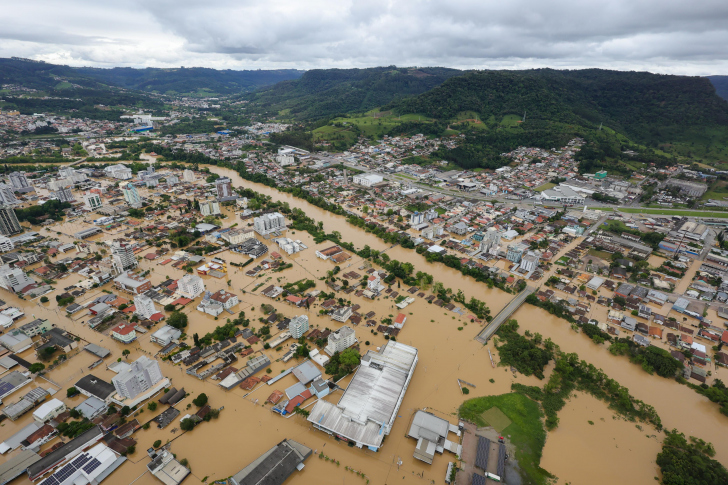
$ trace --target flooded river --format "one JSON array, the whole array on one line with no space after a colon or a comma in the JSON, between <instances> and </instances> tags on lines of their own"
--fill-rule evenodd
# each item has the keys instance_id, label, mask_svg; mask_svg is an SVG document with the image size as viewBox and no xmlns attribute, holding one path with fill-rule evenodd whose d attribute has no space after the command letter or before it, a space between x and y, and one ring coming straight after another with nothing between
<instances>
[{"instance_id":1,"label":"flooded river","mask_svg":"<svg viewBox=\"0 0 728 485\"><path fill-rule=\"evenodd\" d=\"M283 390L295 382L291 375L272 386L263 385L250 393L239 388L225 392L212 380L201 381L185 374L183 367L162 362L162 370L176 388L184 387L191 395L175 407L183 411L201 391L207 394L212 407L225 406L218 419L205 423L182 435L177 421L165 429L140 430L132 436L139 441L129 462L104 482L110 485L160 483L146 471L146 451L155 440L172 441L171 450L179 459L188 458L193 475L187 480L212 482L233 475L280 440L290 437L340 462L340 466L313 456L306 461L304 470L293 475L288 484L365 484L365 480L343 469L348 466L365 473L372 484L420 484L443 483L448 462L456 458L446 452L429 466L412 458L416 442L405 437L413 413L423 407L455 424L458 407L464 399L456 383L458 378L473 384L469 397L508 393L513 382L542 386L544 381L513 374L505 367L491 367L487 349L473 340L481 327L419 298L402 312L409 316L398 340L418 348L420 359L393 429L379 453L350 448L319 431L313 431L302 416L283 418L262 404L274 389ZM558 483L645 484L658 474L654 462L661 436L645 425L641 431L632 423L614 418L605 404L579 393L560 413L561 426L548 437L541 466L560 478ZM673 427L716 444L717 458L728 464L728 445L724 447L728 418L719 414L716 406L682 385L646 373L623 358L615 357L574 331L566 323L537 308L524 305L514 316L523 328L553 339L563 350L577 353L629 388L633 395L654 406L668 429ZM127 347L82 325L88 316L69 318L55 306L55 295L80 279L76 274L58 282L48 304L23 300L4 292L2 298L12 305L23 307L28 316L19 323L45 317L83 338L113 351L104 364L90 371L86 368L96 359L84 351L48 374L58 388L38 377L33 384L58 389L57 396L73 406L83 399L65 399L66 389L89 372L110 382L114 374L105 368L127 348L131 349L130 361L141 355L154 355L160 348L149 341L149 332ZM251 292L259 283L275 284L322 277L334 264L317 259L314 252L331 244L316 245L308 233L289 231L288 237L301 240L310 248L289 259L294 268L253 278L231 265L227 278L203 277L208 290L233 290L242 300L236 310L244 310L253 327L260 327L261 305L267 302L288 317L304 312ZM264 186L244 181L233 171L211 166L211 171L230 177L236 185L243 185L304 210L310 217L323 222L326 231L340 231L343 240L380 250L388 249L383 241L345 222L345 218L328 213L303 201ZM412 263L417 270L432 274L444 285L485 301L495 315L513 296L477 283L442 265L429 264L417 253L397 247L387 250L391 258ZM399 312L390 299L367 300L353 295L338 295L361 305L360 313L375 311L377 320ZM189 306L183 310L191 316L187 333L203 335L226 321L221 314L219 321ZM180 278L183 271L144 260L140 268L151 270L150 278L155 285L168 277ZM354 327L363 353L386 343L383 337L362 326ZM337 329L342 325L320 315L318 305L308 311L312 327ZM30 413L16 422L4 421L0 426L1 441L32 420ZM281 351L266 350L272 361L271 376L294 364L277 361L287 349L290 339ZM137 418L143 424L165 409L160 405L155 413L145 409ZM356 257L341 266L361 273L362 261ZM228 261L244 262L241 256L224 251L220 256ZM81 304L102 294L98 288L81 297ZM27 390L21 390L5 400L13 403ZM342 394L338 392L326 398L336 403ZM21 355L34 362L31 350ZM497 353L490 343L490 348L497 361Z\"/></svg>"}]
</instances>

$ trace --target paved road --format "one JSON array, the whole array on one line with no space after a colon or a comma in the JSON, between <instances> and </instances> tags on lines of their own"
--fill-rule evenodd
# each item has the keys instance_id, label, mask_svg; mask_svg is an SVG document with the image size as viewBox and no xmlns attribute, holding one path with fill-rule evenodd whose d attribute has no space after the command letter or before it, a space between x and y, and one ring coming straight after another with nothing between
<instances>
[{"instance_id":1,"label":"paved road","mask_svg":"<svg viewBox=\"0 0 728 485\"><path fill-rule=\"evenodd\" d=\"M495 200L502 203L509 203L517 206L526 208L538 205L536 200L530 199L510 199L502 195L486 195L479 192L466 192L438 187L434 187L406 177L398 176L395 174L383 173L368 169L360 165L349 162L344 164L345 166L359 170L365 169L370 173L374 173L381 176L386 180L394 181L402 183L406 183L414 187L427 191L459 198L464 198L485 201L490 201ZM594 209L617 210L624 208L630 209L643 208L639 203L635 201L626 205L612 205L601 203L597 201L590 200L586 205ZM711 209L684 209L680 208L675 210L690 212L703 212ZM647 210L655 208L643 207ZM671 210L669 207L663 210ZM726 212L726 218L728 218L728 212Z\"/></svg>"}]
</instances>

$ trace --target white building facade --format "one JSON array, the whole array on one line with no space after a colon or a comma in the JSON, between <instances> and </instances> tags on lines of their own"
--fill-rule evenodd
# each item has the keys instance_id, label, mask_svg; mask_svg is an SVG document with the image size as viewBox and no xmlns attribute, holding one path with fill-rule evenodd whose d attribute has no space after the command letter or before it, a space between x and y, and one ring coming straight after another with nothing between
<instances>
[{"instance_id":1,"label":"white building facade","mask_svg":"<svg viewBox=\"0 0 728 485\"><path fill-rule=\"evenodd\" d=\"M154 303L152 299L144 295L139 295L134 298L135 312L140 318L145 319L149 319L153 314L157 313Z\"/></svg>"},{"instance_id":2,"label":"white building facade","mask_svg":"<svg viewBox=\"0 0 728 485\"><path fill-rule=\"evenodd\" d=\"M101 198L100 198L99 194L93 193L87 193L83 195L84 203L87 210L94 211L102 206Z\"/></svg>"},{"instance_id":3,"label":"white building facade","mask_svg":"<svg viewBox=\"0 0 728 485\"><path fill-rule=\"evenodd\" d=\"M300 315L293 318L289 323L289 331L293 339L298 339L304 335L308 331L309 327L309 320L307 315Z\"/></svg>"},{"instance_id":4,"label":"white building facade","mask_svg":"<svg viewBox=\"0 0 728 485\"><path fill-rule=\"evenodd\" d=\"M187 298L193 299L203 294L205 290L205 286L204 282L200 276L187 274L178 280L178 292L183 296Z\"/></svg>"},{"instance_id":5,"label":"white building facade","mask_svg":"<svg viewBox=\"0 0 728 485\"><path fill-rule=\"evenodd\" d=\"M254 221L254 228L257 233L261 235L266 235L278 231L284 230L286 229L284 216L278 212L274 212L255 218Z\"/></svg>"},{"instance_id":6,"label":"white building facade","mask_svg":"<svg viewBox=\"0 0 728 485\"><path fill-rule=\"evenodd\" d=\"M121 372L112 378L112 382L118 394L125 398L132 399L152 387L164 378L158 363L156 360L141 356L136 361L131 364L129 368Z\"/></svg>"}]
</instances>

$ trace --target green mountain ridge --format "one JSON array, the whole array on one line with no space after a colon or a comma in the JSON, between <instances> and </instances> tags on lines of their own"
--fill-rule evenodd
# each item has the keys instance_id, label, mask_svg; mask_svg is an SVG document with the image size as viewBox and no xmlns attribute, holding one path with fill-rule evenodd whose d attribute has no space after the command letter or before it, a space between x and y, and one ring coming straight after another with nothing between
<instances>
[{"instance_id":1,"label":"green mountain ridge","mask_svg":"<svg viewBox=\"0 0 728 485\"><path fill-rule=\"evenodd\" d=\"M636 150L642 152L640 163L666 163L667 157L698 160L728 164L728 102L718 96L712 82L708 78L650 74L645 72L625 72L594 69L569 71L565 70L540 69L523 71L485 71L471 72L449 79L439 86L416 97L396 101L381 108L399 114L420 114L442 122L452 123L465 112L477 115L483 123L466 127L467 139L458 149L440 155L466 167L492 167L503 162L497 155L521 144L549 149L570 136L584 136L590 143L582 156L589 159L583 166L591 170L629 162L623 151Z\"/></svg>"},{"instance_id":2,"label":"green mountain ridge","mask_svg":"<svg viewBox=\"0 0 728 485\"><path fill-rule=\"evenodd\" d=\"M468 111L478 113L483 120L511 115L526 116L526 120L573 124L589 127L597 127L602 124L648 144L664 142L673 137L679 138L681 132L697 126L728 126L728 102L718 97L711 82L707 78L661 75L639 72L625 72L598 70L559 71L547 69L524 71L484 71L467 73L450 79L438 87L417 97L393 103L382 109L392 109L402 113L419 113L441 120L453 119L459 112Z\"/></svg>"},{"instance_id":3,"label":"green mountain ridge","mask_svg":"<svg viewBox=\"0 0 728 485\"><path fill-rule=\"evenodd\" d=\"M236 94L257 89L283 81L300 77L304 71L290 69L278 70L220 70L204 68L147 68L141 69L117 67L109 68L73 67L17 58L0 58L0 84L18 84L26 87L43 90L55 89L61 81L57 78L89 88L116 87L146 92L167 93L194 93L203 90L210 94Z\"/></svg>"},{"instance_id":4,"label":"green mountain ridge","mask_svg":"<svg viewBox=\"0 0 728 485\"><path fill-rule=\"evenodd\" d=\"M338 114L367 111L401 98L417 95L428 91L450 78L462 74L459 70L439 67L429 68L402 68L390 66L362 69L332 69L307 71L300 79L281 82L273 86L261 89L250 95L249 99L264 109L275 112L285 111L289 115L300 120L309 120L328 117Z\"/></svg>"}]
</instances>

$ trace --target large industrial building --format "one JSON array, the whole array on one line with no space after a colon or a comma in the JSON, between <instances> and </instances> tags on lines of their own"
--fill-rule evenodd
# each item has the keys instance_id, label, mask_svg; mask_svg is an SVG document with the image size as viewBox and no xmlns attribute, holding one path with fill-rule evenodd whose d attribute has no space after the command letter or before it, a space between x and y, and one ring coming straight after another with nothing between
<instances>
[{"instance_id":1,"label":"large industrial building","mask_svg":"<svg viewBox=\"0 0 728 485\"><path fill-rule=\"evenodd\" d=\"M366 447L373 451L378 451L384 438L391 430L418 361L418 352L416 348L391 340L378 352L370 351L362 357L361 364L338 403L333 404L323 400L317 401L310 413L308 420L316 428L353 444L359 448Z\"/></svg>"},{"instance_id":2,"label":"large industrial building","mask_svg":"<svg viewBox=\"0 0 728 485\"><path fill-rule=\"evenodd\" d=\"M358 174L353 177L353 183L366 187L370 187L378 184L383 182L383 177L376 174L371 173L367 174Z\"/></svg>"},{"instance_id":3,"label":"large industrial building","mask_svg":"<svg viewBox=\"0 0 728 485\"><path fill-rule=\"evenodd\" d=\"M545 202L556 202L568 205L582 205L585 201L585 197L574 190L572 188L560 185L551 189L544 190L541 194L541 200Z\"/></svg>"}]
</instances>

